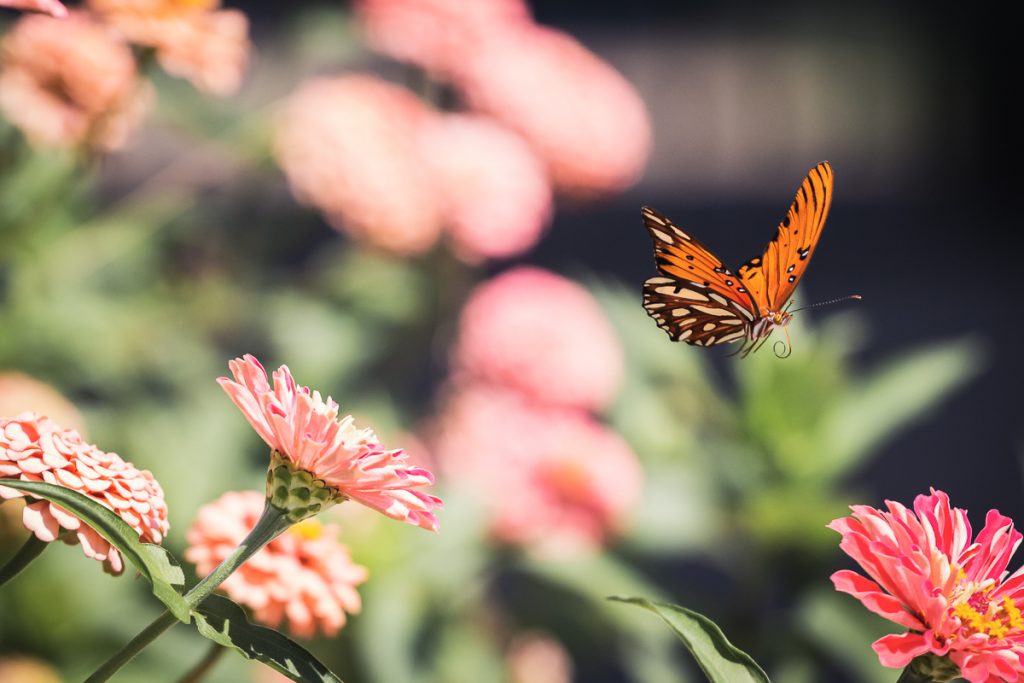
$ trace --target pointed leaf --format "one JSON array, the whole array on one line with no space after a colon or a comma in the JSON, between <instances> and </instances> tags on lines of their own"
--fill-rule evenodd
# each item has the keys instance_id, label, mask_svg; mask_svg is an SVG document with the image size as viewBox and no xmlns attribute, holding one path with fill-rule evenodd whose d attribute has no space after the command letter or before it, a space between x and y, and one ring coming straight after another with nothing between
<instances>
[{"instance_id":1,"label":"pointed leaf","mask_svg":"<svg viewBox=\"0 0 1024 683\"><path fill-rule=\"evenodd\" d=\"M732 645L716 624L703 615L681 607L665 603L654 603L642 598L611 597L610 600L638 605L660 616L684 643L708 678L713 683L770 683L767 675L748 655Z\"/></svg>"},{"instance_id":2,"label":"pointed leaf","mask_svg":"<svg viewBox=\"0 0 1024 683\"><path fill-rule=\"evenodd\" d=\"M161 546L141 542L137 532L112 511L85 495L66 487L40 482L0 479L0 485L25 492L59 505L79 518L112 544L151 584L153 593L169 610L177 618L185 623L190 621L188 606L176 587L185 584L183 571L171 553Z\"/></svg>"},{"instance_id":3,"label":"pointed leaf","mask_svg":"<svg viewBox=\"0 0 1024 683\"><path fill-rule=\"evenodd\" d=\"M318 682L343 683L339 677L332 672L305 649L279 632L249 622L242 608L227 598L219 595L210 595L194 611L197 627L203 636L223 646L232 648L247 658L260 661L295 681L310 683Z\"/></svg>"}]
</instances>

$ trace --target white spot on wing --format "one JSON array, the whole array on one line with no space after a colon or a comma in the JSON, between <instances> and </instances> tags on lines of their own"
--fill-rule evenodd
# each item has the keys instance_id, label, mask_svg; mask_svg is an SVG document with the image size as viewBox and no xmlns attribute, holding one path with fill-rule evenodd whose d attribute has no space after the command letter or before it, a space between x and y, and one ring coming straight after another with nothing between
<instances>
[{"instance_id":1,"label":"white spot on wing","mask_svg":"<svg viewBox=\"0 0 1024 683\"><path fill-rule=\"evenodd\" d=\"M690 309L683 307L679 307L672 310L672 316L679 317L684 315L688 315L690 313Z\"/></svg>"},{"instance_id":2,"label":"white spot on wing","mask_svg":"<svg viewBox=\"0 0 1024 683\"><path fill-rule=\"evenodd\" d=\"M703 313L720 317L725 316L733 316L734 314L732 310L727 308L720 308L697 305L693 305L694 309Z\"/></svg>"},{"instance_id":3,"label":"white spot on wing","mask_svg":"<svg viewBox=\"0 0 1024 683\"><path fill-rule=\"evenodd\" d=\"M705 302L709 301L708 297L700 293L690 289L683 289L677 293L682 298L696 301Z\"/></svg>"},{"instance_id":4,"label":"white spot on wing","mask_svg":"<svg viewBox=\"0 0 1024 683\"><path fill-rule=\"evenodd\" d=\"M654 228L650 228L651 233L657 237L660 241L667 243L672 244L673 242L672 238L667 234L661 231Z\"/></svg>"}]
</instances>

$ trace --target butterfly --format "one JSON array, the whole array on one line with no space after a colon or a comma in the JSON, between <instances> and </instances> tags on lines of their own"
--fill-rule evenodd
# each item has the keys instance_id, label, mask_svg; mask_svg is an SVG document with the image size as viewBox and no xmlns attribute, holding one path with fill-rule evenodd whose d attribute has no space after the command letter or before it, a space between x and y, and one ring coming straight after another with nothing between
<instances>
[{"instance_id":1,"label":"butterfly","mask_svg":"<svg viewBox=\"0 0 1024 683\"><path fill-rule=\"evenodd\" d=\"M661 275L646 280L643 288L644 308L672 340L705 347L744 340L737 352L745 356L761 347L776 327L785 327L792 318L789 299L806 270L822 232L832 197L833 173L828 161L818 164L808 172L776 234L761 256L750 259L735 272L726 267L713 253L650 206L642 209L643 221L653 240L656 266Z\"/></svg>"}]
</instances>

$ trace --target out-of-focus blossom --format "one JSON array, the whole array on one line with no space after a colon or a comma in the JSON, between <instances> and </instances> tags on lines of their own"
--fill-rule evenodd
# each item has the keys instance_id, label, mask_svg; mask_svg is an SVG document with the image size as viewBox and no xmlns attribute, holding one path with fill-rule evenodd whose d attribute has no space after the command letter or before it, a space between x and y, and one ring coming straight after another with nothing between
<instances>
[{"instance_id":1,"label":"out-of-focus blossom","mask_svg":"<svg viewBox=\"0 0 1024 683\"><path fill-rule=\"evenodd\" d=\"M430 118L425 124L421 137L423 153L428 166L433 172L454 251L465 260L471 262L517 255L534 246L551 216L551 190L544 165L519 135L485 117L455 114Z\"/></svg>"},{"instance_id":2,"label":"out-of-focus blossom","mask_svg":"<svg viewBox=\"0 0 1024 683\"><path fill-rule=\"evenodd\" d=\"M433 476L426 469L410 466L403 450L385 450L371 429L358 429L350 415L338 420L339 405L329 397L324 401L319 392L297 385L287 365L273 372L274 387L270 386L265 370L252 355L228 363L235 381L222 377L218 381L252 426L270 447L298 468L323 481L343 496L355 500L392 518L434 531L439 527L433 510L441 507L441 500L416 489L433 483Z\"/></svg>"},{"instance_id":3,"label":"out-of-focus blossom","mask_svg":"<svg viewBox=\"0 0 1024 683\"><path fill-rule=\"evenodd\" d=\"M61 683L61 678L55 670L44 662L30 657L15 656L13 657L0 657L0 681L7 683Z\"/></svg>"},{"instance_id":4,"label":"out-of-focus blossom","mask_svg":"<svg viewBox=\"0 0 1024 683\"><path fill-rule=\"evenodd\" d=\"M520 394L499 388L478 385L459 387L449 398L438 422L434 436L434 452L448 481L476 497L487 512L493 537L507 543L527 546L546 554L567 554L599 546L622 528L641 491L642 475L638 459L623 439L581 410L534 407Z\"/></svg>"},{"instance_id":5,"label":"out-of-focus blossom","mask_svg":"<svg viewBox=\"0 0 1024 683\"><path fill-rule=\"evenodd\" d=\"M159 544L168 533L167 509L162 489L149 471L139 470L116 454L105 452L83 441L77 432L62 428L50 419L27 412L14 418L0 419L0 477L25 481L41 481L66 487L88 496L113 511L138 533L142 541ZM56 505L42 499L25 505L22 522L38 539L48 542L59 540L72 545L80 543L86 556L103 562L106 572L117 575L123 571L123 562L119 552L101 536L75 516ZM0 498L33 497L19 491L0 485Z\"/></svg>"},{"instance_id":6,"label":"out-of-focus blossom","mask_svg":"<svg viewBox=\"0 0 1024 683\"><path fill-rule=\"evenodd\" d=\"M51 386L21 373L15 372L0 372L0 418L16 415L29 411L52 418L58 424L85 434L85 422L81 414L72 403Z\"/></svg>"},{"instance_id":7,"label":"out-of-focus blossom","mask_svg":"<svg viewBox=\"0 0 1024 683\"><path fill-rule=\"evenodd\" d=\"M57 18L63 18L67 16L68 12L65 6L57 0L0 0L0 7L6 7L16 9L39 12L50 15Z\"/></svg>"},{"instance_id":8,"label":"out-of-focus blossom","mask_svg":"<svg viewBox=\"0 0 1024 683\"><path fill-rule=\"evenodd\" d=\"M83 14L74 13L64 20L38 15L22 17L5 37L2 44L3 66L0 72L0 112L25 133L32 144L47 147L65 147L82 146L105 150L120 148L132 130L136 127L150 100L150 91L139 80L130 48Z\"/></svg>"},{"instance_id":9,"label":"out-of-focus blossom","mask_svg":"<svg viewBox=\"0 0 1024 683\"><path fill-rule=\"evenodd\" d=\"M477 288L464 307L459 324L459 333L452 359L456 371L520 390L539 402L593 409L603 408L613 399L623 373L622 351L614 331L593 297L581 286L558 275L533 267L520 267L504 273Z\"/></svg>"},{"instance_id":10,"label":"out-of-focus blossom","mask_svg":"<svg viewBox=\"0 0 1024 683\"><path fill-rule=\"evenodd\" d=\"M871 579L849 570L841 570L831 576L836 588L857 598L870 610L908 629L906 633L884 636L872 645L883 666L903 668L918 656L930 654L952 661L970 683L1019 680L1024 674L1024 573L1021 569L1008 578L1006 568L1022 537L1010 519L990 509L985 526L974 540L965 509L951 508L946 493L932 489L931 494L916 497L912 511L897 502L886 501L887 512L867 506L852 506L853 515L833 521L829 526L843 536L839 547L857 562Z\"/></svg>"},{"instance_id":11,"label":"out-of-focus blossom","mask_svg":"<svg viewBox=\"0 0 1024 683\"><path fill-rule=\"evenodd\" d=\"M571 194L585 196L621 190L635 182L644 168L651 143L650 123L646 108L638 93L618 72L564 32L537 26L500 32L481 44L471 59L463 60L456 80L471 106L494 117L521 133L547 163L556 188Z\"/></svg>"},{"instance_id":12,"label":"out-of-focus blossom","mask_svg":"<svg viewBox=\"0 0 1024 683\"><path fill-rule=\"evenodd\" d=\"M437 75L445 75L457 70L465 61L474 59L479 45L510 26L530 24L530 11L523 0L379 0L357 0L355 5L356 13L371 44L378 50L396 59L414 63Z\"/></svg>"},{"instance_id":13,"label":"out-of-focus blossom","mask_svg":"<svg viewBox=\"0 0 1024 683\"><path fill-rule=\"evenodd\" d=\"M565 649L558 641L546 635L538 633L527 633L519 636L510 644L506 657L511 683L573 683L573 666L572 661Z\"/></svg>"},{"instance_id":14,"label":"out-of-focus blossom","mask_svg":"<svg viewBox=\"0 0 1024 683\"><path fill-rule=\"evenodd\" d=\"M437 115L422 104L411 92L370 75L349 75L333 78L316 78L303 83L291 97L276 133L276 155L298 200L318 208L335 228L384 249L404 255L424 252L437 241L442 228L441 208L428 171L419 151L418 138L424 119Z\"/></svg>"},{"instance_id":15,"label":"out-of-focus blossom","mask_svg":"<svg viewBox=\"0 0 1024 683\"><path fill-rule=\"evenodd\" d=\"M131 42L155 49L157 60L168 73L188 80L201 90L218 95L230 95L239 89L251 48L248 34L248 19L238 10L219 10L219 0L88 0L89 7Z\"/></svg>"},{"instance_id":16,"label":"out-of-focus blossom","mask_svg":"<svg viewBox=\"0 0 1024 683\"><path fill-rule=\"evenodd\" d=\"M290 632L301 637L312 638L318 631L332 637L346 623L346 614L358 613L362 603L355 587L367 579L367 569L353 563L347 548L337 540L339 530L333 526L323 526L315 519L307 519L291 527L250 558L219 587L233 600L251 608L257 621L276 629L286 618ZM228 492L217 500L200 508L196 520L187 532L188 547L184 558L195 565L199 577L207 576L241 543L256 524L264 508L265 498L259 491Z\"/></svg>"}]
</instances>

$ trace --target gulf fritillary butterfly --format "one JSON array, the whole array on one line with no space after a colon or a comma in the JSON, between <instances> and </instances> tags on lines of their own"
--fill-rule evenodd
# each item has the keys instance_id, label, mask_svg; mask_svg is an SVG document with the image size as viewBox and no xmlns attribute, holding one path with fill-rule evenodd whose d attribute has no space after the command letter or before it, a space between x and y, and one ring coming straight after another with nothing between
<instances>
[{"instance_id":1,"label":"gulf fritillary butterfly","mask_svg":"<svg viewBox=\"0 0 1024 683\"><path fill-rule=\"evenodd\" d=\"M706 248L660 213L649 207L642 208L643 220L653 240L656 265L662 276L649 278L644 284L644 309L673 340L706 347L743 340L738 352L745 356L759 348L777 327L785 327L793 317L787 302L807 268L821 234L831 202L833 175L829 162L822 162L810 170L797 192L793 203L763 255L749 260L734 273Z\"/></svg>"}]
</instances>

